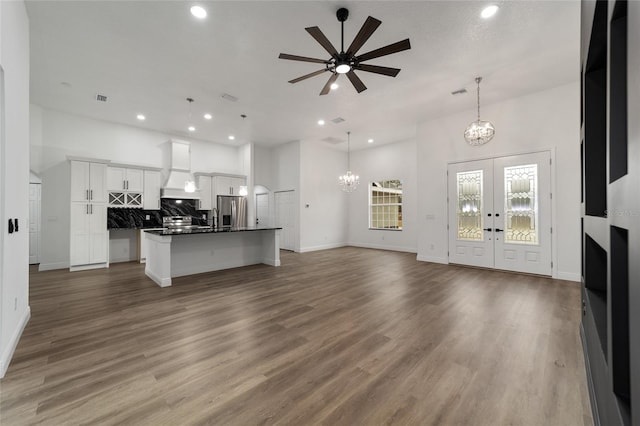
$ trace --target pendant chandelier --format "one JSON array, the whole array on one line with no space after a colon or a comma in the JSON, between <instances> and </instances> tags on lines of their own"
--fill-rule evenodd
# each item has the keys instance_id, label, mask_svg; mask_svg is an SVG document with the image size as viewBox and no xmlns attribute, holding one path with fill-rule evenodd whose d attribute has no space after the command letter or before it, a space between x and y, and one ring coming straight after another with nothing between
<instances>
[{"instance_id":1,"label":"pendant chandelier","mask_svg":"<svg viewBox=\"0 0 640 426\"><path fill-rule=\"evenodd\" d=\"M485 144L491 140L495 133L495 129L492 123L488 121L481 121L480 116L480 82L482 81L482 77L477 77L475 80L477 84L477 110L478 112L477 121L472 122L466 129L464 135L466 141L472 146L479 146Z\"/></svg>"},{"instance_id":2,"label":"pendant chandelier","mask_svg":"<svg viewBox=\"0 0 640 426\"><path fill-rule=\"evenodd\" d=\"M339 177L339 182L344 192L352 192L356 189L359 184L359 176L353 174L350 170L350 132L347 132L348 138L348 165L346 174Z\"/></svg>"}]
</instances>

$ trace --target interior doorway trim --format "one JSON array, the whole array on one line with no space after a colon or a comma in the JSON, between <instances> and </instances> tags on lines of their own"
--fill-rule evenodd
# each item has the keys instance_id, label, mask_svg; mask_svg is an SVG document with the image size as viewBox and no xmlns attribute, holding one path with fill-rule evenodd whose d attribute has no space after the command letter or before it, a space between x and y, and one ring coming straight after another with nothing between
<instances>
[{"instance_id":1,"label":"interior doorway trim","mask_svg":"<svg viewBox=\"0 0 640 426\"><path fill-rule=\"evenodd\" d=\"M445 173L447 174L450 165L482 160L492 160L507 157L522 155L544 153L549 153L551 161L550 170L550 191L552 195L550 206L551 206L551 226L554 227L558 223L557 218L557 198L553 195L557 193L556 152L556 147L549 146L534 150L527 150L508 152L495 153L491 155L478 156L462 159L452 160L448 161ZM557 279L575 280L573 276L558 276L558 267L557 233L555 230L551 234L551 256L552 262L551 277ZM451 228L450 217L449 204L447 201L447 227ZM447 251L451 250L449 239L449 233L447 229ZM447 175L446 179L447 185L447 196L449 183ZM446 256L446 263L449 264L449 256Z\"/></svg>"}]
</instances>

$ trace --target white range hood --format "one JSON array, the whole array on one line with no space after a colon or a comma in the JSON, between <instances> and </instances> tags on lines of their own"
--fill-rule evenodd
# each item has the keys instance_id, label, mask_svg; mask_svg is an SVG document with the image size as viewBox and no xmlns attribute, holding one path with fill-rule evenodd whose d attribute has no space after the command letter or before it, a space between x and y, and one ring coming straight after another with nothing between
<instances>
[{"instance_id":1,"label":"white range hood","mask_svg":"<svg viewBox=\"0 0 640 426\"><path fill-rule=\"evenodd\" d=\"M168 176L162 188L161 193L161 198L186 199L200 199L200 192L195 186L195 179L191 172L190 149L190 145L188 142L176 141L169 141L169 151L170 163ZM194 191L187 191L192 188Z\"/></svg>"}]
</instances>

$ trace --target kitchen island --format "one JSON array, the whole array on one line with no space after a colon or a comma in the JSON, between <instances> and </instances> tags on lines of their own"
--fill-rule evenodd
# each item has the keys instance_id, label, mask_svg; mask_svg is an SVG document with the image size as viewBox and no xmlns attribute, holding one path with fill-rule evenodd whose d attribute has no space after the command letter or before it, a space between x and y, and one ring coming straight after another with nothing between
<instances>
[{"instance_id":1,"label":"kitchen island","mask_svg":"<svg viewBox=\"0 0 640 426\"><path fill-rule=\"evenodd\" d=\"M165 229L145 232L147 248L145 274L161 287L171 286L172 278L213 271L262 263L274 266L280 266L279 249L279 228L267 227L248 227L244 228L216 228L177 230Z\"/></svg>"}]
</instances>

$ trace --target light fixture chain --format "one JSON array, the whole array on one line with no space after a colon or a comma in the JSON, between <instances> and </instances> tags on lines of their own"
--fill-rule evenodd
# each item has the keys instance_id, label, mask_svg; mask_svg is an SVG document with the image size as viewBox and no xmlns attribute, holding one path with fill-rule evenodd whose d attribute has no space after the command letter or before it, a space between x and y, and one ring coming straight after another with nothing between
<instances>
[{"instance_id":1,"label":"light fixture chain","mask_svg":"<svg viewBox=\"0 0 640 426\"><path fill-rule=\"evenodd\" d=\"M347 132L348 138L348 168L346 169L350 170L350 131Z\"/></svg>"},{"instance_id":2,"label":"light fixture chain","mask_svg":"<svg viewBox=\"0 0 640 426\"><path fill-rule=\"evenodd\" d=\"M477 107L478 123L480 120L480 83L481 79L479 76L477 79L476 77L477 87Z\"/></svg>"}]
</instances>

